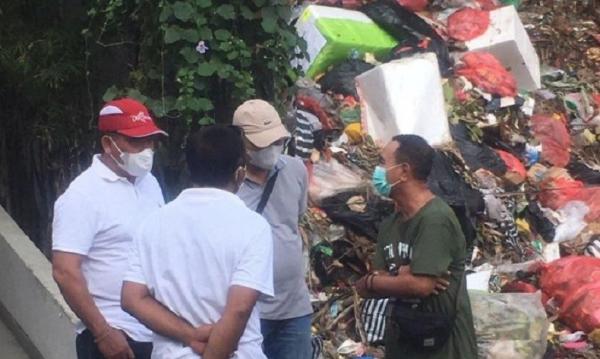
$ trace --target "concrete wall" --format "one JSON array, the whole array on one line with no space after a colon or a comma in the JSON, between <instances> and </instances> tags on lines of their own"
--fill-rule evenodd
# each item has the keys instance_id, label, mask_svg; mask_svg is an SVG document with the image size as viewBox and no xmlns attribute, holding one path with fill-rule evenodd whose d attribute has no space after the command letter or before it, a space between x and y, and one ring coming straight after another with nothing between
<instances>
[{"instance_id":1,"label":"concrete wall","mask_svg":"<svg viewBox=\"0 0 600 359\"><path fill-rule=\"evenodd\" d=\"M70 311L52 277L51 264L22 231L1 206L0 209L0 315L3 322L7 324L24 348L32 358L57 359L68 359L76 357L74 342L75 337L74 324L76 320L74 314Z\"/></svg>"}]
</instances>

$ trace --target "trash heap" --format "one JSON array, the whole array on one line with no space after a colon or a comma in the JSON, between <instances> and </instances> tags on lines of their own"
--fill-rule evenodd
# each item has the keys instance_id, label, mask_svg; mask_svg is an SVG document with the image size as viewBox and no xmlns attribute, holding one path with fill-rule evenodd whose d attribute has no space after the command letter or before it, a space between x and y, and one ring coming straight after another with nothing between
<instances>
[{"instance_id":1,"label":"trash heap","mask_svg":"<svg viewBox=\"0 0 600 359\"><path fill-rule=\"evenodd\" d=\"M579 3L543 0L520 5L520 1L474 0L320 0L298 4L296 29L306 41L308 58L298 62L307 75L296 83L295 106L289 117L295 125L294 153L306 161L310 178L310 207L300 226L310 265L308 279L314 306L314 344L322 358L383 357L382 336L384 301L362 301L353 290L353 283L371 270L379 223L394 211L394 204L374 192L369 178L379 161L378 148L397 134L419 134L437 149L429 182L430 189L450 205L458 217L470 251L468 283L481 358L600 358L600 202L600 30L591 13Z\"/></svg>"}]
</instances>

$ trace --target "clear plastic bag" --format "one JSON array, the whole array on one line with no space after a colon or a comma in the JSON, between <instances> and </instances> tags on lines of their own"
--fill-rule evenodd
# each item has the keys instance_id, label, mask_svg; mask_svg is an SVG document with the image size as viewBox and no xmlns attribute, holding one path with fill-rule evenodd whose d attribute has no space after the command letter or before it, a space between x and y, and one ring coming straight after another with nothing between
<instances>
[{"instance_id":1,"label":"clear plastic bag","mask_svg":"<svg viewBox=\"0 0 600 359\"><path fill-rule=\"evenodd\" d=\"M541 299L541 292L533 293L489 293L473 291L469 293L477 338L478 357L488 359L541 359L546 351L549 323Z\"/></svg>"},{"instance_id":2,"label":"clear plastic bag","mask_svg":"<svg viewBox=\"0 0 600 359\"><path fill-rule=\"evenodd\" d=\"M590 209L583 201L570 201L558 211L562 219L561 224L556 227L555 234L553 241L557 243L574 239L587 225L585 218Z\"/></svg>"},{"instance_id":3,"label":"clear plastic bag","mask_svg":"<svg viewBox=\"0 0 600 359\"><path fill-rule=\"evenodd\" d=\"M312 202L320 204L323 199L334 196L339 193L368 187L368 181L364 180L360 173L356 172L341 164L337 160L333 159L326 161L322 160L316 163L312 166L309 190L309 195Z\"/></svg>"}]
</instances>

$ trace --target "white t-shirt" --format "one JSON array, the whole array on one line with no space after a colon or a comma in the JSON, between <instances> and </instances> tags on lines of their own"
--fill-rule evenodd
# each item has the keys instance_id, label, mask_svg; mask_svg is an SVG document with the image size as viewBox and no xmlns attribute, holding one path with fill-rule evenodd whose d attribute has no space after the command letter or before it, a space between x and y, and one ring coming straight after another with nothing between
<instances>
[{"instance_id":1,"label":"white t-shirt","mask_svg":"<svg viewBox=\"0 0 600 359\"><path fill-rule=\"evenodd\" d=\"M135 237L130 260L130 269L124 280L147 285L156 300L195 326L214 324L221 318L225 308L229 288L234 284L257 290L264 295L273 296L273 265L271 228L262 217L250 209L234 194L217 189L205 188L194 188L183 191L178 198L155 212L143 221ZM262 339L258 308L255 307L248 321L247 326L241 338L234 358L247 359L266 358L262 352ZM153 357L175 359L200 357L180 343L155 334Z\"/></svg>"},{"instance_id":2,"label":"white t-shirt","mask_svg":"<svg viewBox=\"0 0 600 359\"><path fill-rule=\"evenodd\" d=\"M91 166L74 180L63 195L55 202L53 228L53 250L78 254L85 256L82 265L82 271L87 283L88 289L96 305L110 325L123 330L134 340L147 342L152 340L152 332L127 313L122 310L120 304L120 296L123 278L128 267L128 255L136 228L141 220L164 204L163 194L155 177L150 174L136 180L134 184L116 174L100 161L99 156L95 156ZM81 332L86 328L80 322L76 331Z\"/></svg>"}]
</instances>

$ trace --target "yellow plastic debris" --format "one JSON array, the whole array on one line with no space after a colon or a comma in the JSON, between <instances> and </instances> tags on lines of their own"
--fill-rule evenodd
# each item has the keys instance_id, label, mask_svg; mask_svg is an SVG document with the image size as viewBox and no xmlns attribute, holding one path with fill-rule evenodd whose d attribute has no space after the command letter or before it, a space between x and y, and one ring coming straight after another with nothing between
<instances>
[{"instance_id":1,"label":"yellow plastic debris","mask_svg":"<svg viewBox=\"0 0 600 359\"><path fill-rule=\"evenodd\" d=\"M363 139L362 132L362 127L360 123L354 123L347 126L344 131L348 138L352 144L356 144L361 143Z\"/></svg>"}]
</instances>

